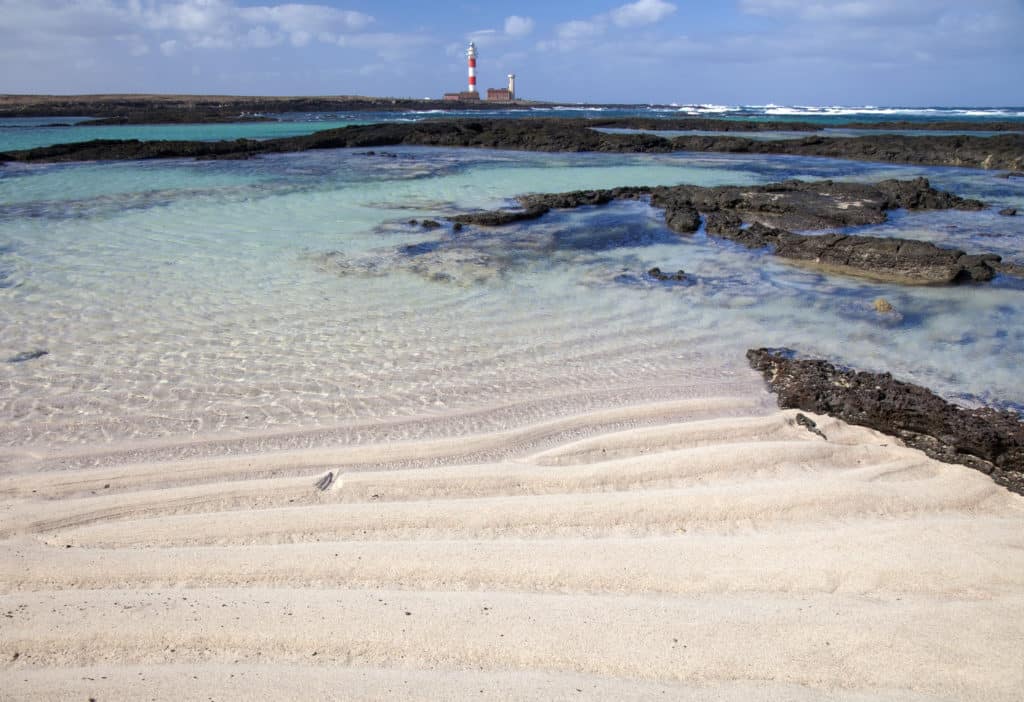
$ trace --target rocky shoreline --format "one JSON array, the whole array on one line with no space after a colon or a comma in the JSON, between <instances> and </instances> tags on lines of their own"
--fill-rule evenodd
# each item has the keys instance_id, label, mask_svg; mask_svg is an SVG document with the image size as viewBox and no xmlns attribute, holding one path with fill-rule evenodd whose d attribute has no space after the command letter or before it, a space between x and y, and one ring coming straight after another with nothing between
<instances>
[{"instance_id":1,"label":"rocky shoreline","mask_svg":"<svg viewBox=\"0 0 1024 702\"><path fill-rule=\"evenodd\" d=\"M116 95L0 95L0 118L65 116L111 118L132 115L137 119L148 119L153 123L161 123L168 114L181 113L190 115L193 122L207 121L212 118L236 116L240 114L304 112L358 112L394 110L452 110L452 104L439 99L387 98L356 96L299 96L289 97L202 95L161 95L124 94ZM456 109L494 109L482 100L479 104L460 103ZM542 103L519 101L506 106L510 109L527 109Z\"/></svg>"},{"instance_id":2,"label":"rocky shoreline","mask_svg":"<svg viewBox=\"0 0 1024 702\"><path fill-rule=\"evenodd\" d=\"M754 369L762 372L771 390L776 394L780 408L796 409L832 416L852 424L868 427L894 437L940 461L964 465L986 473L996 482L1024 496L1024 425L1018 415L989 408L969 409L950 403L925 388L897 380L887 373L872 373L841 368L823 360L797 359L789 349L750 349L746 355Z\"/></svg>"},{"instance_id":3,"label":"rocky shoreline","mask_svg":"<svg viewBox=\"0 0 1024 702\"><path fill-rule=\"evenodd\" d=\"M704 226L708 235L728 239L751 249L769 248L774 255L791 262L818 266L837 272L890 282L919 285L990 281L998 272L1020 276L1022 267L1003 263L999 255L987 253L972 254L916 240L838 234L810 235L793 233L787 229L819 230L876 224L886 221L888 210L902 208L913 210L941 209L982 210L985 204L932 188L927 179L889 180L873 184L820 181L807 182L795 180L761 186L687 186L637 187L519 196L522 209L460 214L450 219L460 225L499 226L539 218L553 209L564 209L649 197L651 205L664 210L667 227L680 234L691 235Z\"/></svg>"},{"instance_id":4,"label":"rocky shoreline","mask_svg":"<svg viewBox=\"0 0 1024 702\"><path fill-rule=\"evenodd\" d=\"M548 152L659 153L696 152L812 156L902 164L952 166L1013 171L1024 170L1024 135L1009 133L990 137L968 136L911 136L880 134L854 137L824 137L815 135L797 139L762 141L729 135L664 137L645 133L622 134L597 132L591 120L534 118L530 119L436 120L351 126L302 136L260 141L245 139L213 142L189 141L97 140L0 153L0 162L48 163L99 160L128 160L170 158L237 159L266 154L297 152L316 149L367 148L403 145L480 148Z\"/></svg>"}]
</instances>

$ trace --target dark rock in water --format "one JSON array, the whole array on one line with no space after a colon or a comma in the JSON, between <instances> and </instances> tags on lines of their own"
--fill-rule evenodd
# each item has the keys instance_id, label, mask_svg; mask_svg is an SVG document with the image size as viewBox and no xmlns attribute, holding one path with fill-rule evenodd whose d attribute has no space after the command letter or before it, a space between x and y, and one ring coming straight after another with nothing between
<instances>
[{"instance_id":1,"label":"dark rock in water","mask_svg":"<svg viewBox=\"0 0 1024 702\"><path fill-rule=\"evenodd\" d=\"M21 352L6 359L6 363L20 363L36 359L49 354L48 350L42 349L36 349L29 351Z\"/></svg>"},{"instance_id":2,"label":"dark rock in water","mask_svg":"<svg viewBox=\"0 0 1024 702\"><path fill-rule=\"evenodd\" d=\"M649 195L651 205L665 210L666 225L678 234L698 231L703 214L708 234L725 238L752 249L771 247L775 255L791 261L802 261L841 273L906 284L946 284L958 282L991 280L1001 259L995 254L970 255L960 250L940 248L928 242L836 234L813 236L793 233L787 229L820 229L883 223L888 209L955 209L973 211L984 209L984 203L932 188L926 178L908 180L888 180L873 184L793 180L761 186L725 186L709 188L686 185L654 188L634 187L519 196L523 211L489 211L460 215L451 219L459 223L497 226L538 218L551 210L604 204L620 199L637 199Z\"/></svg>"},{"instance_id":3,"label":"dark rock in water","mask_svg":"<svg viewBox=\"0 0 1024 702\"><path fill-rule=\"evenodd\" d=\"M1017 170L1024 168L1024 136L1012 132L994 137L875 134L857 137L821 137L760 141L728 135L664 137L647 133L602 133L595 130L596 121L584 119L465 119L355 125L300 136L258 141L242 139L216 142L180 141L97 140L0 153L0 161L51 162L169 158L240 158L258 154L297 152L315 149L357 148L361 149L400 145L485 148L545 152L662 153L683 151L817 156L881 162ZM725 129L737 129L735 121Z\"/></svg>"},{"instance_id":4,"label":"dark rock in water","mask_svg":"<svg viewBox=\"0 0 1024 702\"><path fill-rule=\"evenodd\" d=\"M912 240L835 234L802 235L756 223L748 228L718 234L748 248L772 247L775 255L785 259L813 264L835 272L890 282L909 284L947 284L969 281L989 281L996 275L995 265L1002 259L995 254L969 255L960 250L940 248L931 243Z\"/></svg>"},{"instance_id":5,"label":"dark rock in water","mask_svg":"<svg viewBox=\"0 0 1024 702\"><path fill-rule=\"evenodd\" d=\"M414 219L410 219L407 223L411 226L416 226L419 224L418 220Z\"/></svg>"},{"instance_id":6,"label":"dark rock in water","mask_svg":"<svg viewBox=\"0 0 1024 702\"><path fill-rule=\"evenodd\" d=\"M742 219L736 212L730 211L716 211L708 212L705 216L706 230L708 234L721 235L726 235L733 234L741 229L743 224Z\"/></svg>"},{"instance_id":7,"label":"dark rock in water","mask_svg":"<svg viewBox=\"0 0 1024 702\"><path fill-rule=\"evenodd\" d=\"M501 226L520 221L536 219L547 213L550 208L538 206L519 211L509 210L485 211L477 213L469 213L452 217L451 220L456 224L471 224L481 226Z\"/></svg>"},{"instance_id":8,"label":"dark rock in water","mask_svg":"<svg viewBox=\"0 0 1024 702\"><path fill-rule=\"evenodd\" d=\"M548 194L530 194L521 196L516 199L527 209L537 208L564 209L607 204L615 200L631 199L635 200L650 193L652 189L644 187L632 187L628 186L609 189L585 190Z\"/></svg>"},{"instance_id":9,"label":"dark rock in water","mask_svg":"<svg viewBox=\"0 0 1024 702\"><path fill-rule=\"evenodd\" d=\"M875 187L889 198L883 205L884 209L891 209L902 208L914 210L921 209L955 209L973 211L984 209L984 203L977 200L963 198L951 193L934 189L926 178L919 177L912 180L901 180L891 179L879 182Z\"/></svg>"},{"instance_id":10,"label":"dark rock in water","mask_svg":"<svg viewBox=\"0 0 1024 702\"><path fill-rule=\"evenodd\" d=\"M684 282L687 280L685 272L683 270L679 270L674 273L668 273L664 272L658 267L653 267L648 271L648 275L655 280L663 282Z\"/></svg>"},{"instance_id":11,"label":"dark rock in water","mask_svg":"<svg viewBox=\"0 0 1024 702\"><path fill-rule=\"evenodd\" d=\"M675 232L685 234L696 232L700 228L701 222L700 214L693 203L687 200L679 200L672 202L664 203L666 225ZM652 203L656 206L662 206L659 201L658 195L652 198Z\"/></svg>"},{"instance_id":12,"label":"dark rock in water","mask_svg":"<svg viewBox=\"0 0 1024 702\"><path fill-rule=\"evenodd\" d=\"M998 212L999 215L1006 216L1017 216L1017 208L1004 208Z\"/></svg>"},{"instance_id":13,"label":"dark rock in water","mask_svg":"<svg viewBox=\"0 0 1024 702\"><path fill-rule=\"evenodd\" d=\"M408 256L418 256L436 251L443 246L443 242L439 241L427 241L403 246L399 249L402 253Z\"/></svg>"},{"instance_id":14,"label":"dark rock in water","mask_svg":"<svg viewBox=\"0 0 1024 702\"><path fill-rule=\"evenodd\" d=\"M453 231L458 232L463 230L464 226L464 224L460 222L455 222L453 225Z\"/></svg>"},{"instance_id":15,"label":"dark rock in water","mask_svg":"<svg viewBox=\"0 0 1024 702\"><path fill-rule=\"evenodd\" d=\"M839 368L823 360L803 360L792 358L792 351L762 348L749 350L746 355L753 368L762 372L771 390L777 394L779 406L833 416L851 424L865 426L901 439L908 445L944 462L963 464L989 474L999 483L1020 494L1024 494L1024 425L1018 415L989 408L968 409L949 403L925 388L893 379L889 373L871 373Z\"/></svg>"},{"instance_id":16,"label":"dark rock in water","mask_svg":"<svg viewBox=\"0 0 1024 702\"><path fill-rule=\"evenodd\" d=\"M785 232L777 241L775 255L791 260L811 262L841 272L883 280L911 284L946 284L964 281L988 281L994 277L995 271L991 264L999 262L1000 257L995 255L981 256L969 256L960 250L944 249L927 242L908 240L833 234L818 236L805 236Z\"/></svg>"},{"instance_id":17,"label":"dark rock in water","mask_svg":"<svg viewBox=\"0 0 1024 702\"><path fill-rule=\"evenodd\" d=\"M998 177L1007 179L1012 178L1024 178L1024 172L1016 171L1009 171L1011 172L1001 173Z\"/></svg>"},{"instance_id":18,"label":"dark rock in water","mask_svg":"<svg viewBox=\"0 0 1024 702\"><path fill-rule=\"evenodd\" d=\"M435 229L441 227L440 223L434 220L427 219L421 222L421 227L430 230Z\"/></svg>"}]
</instances>

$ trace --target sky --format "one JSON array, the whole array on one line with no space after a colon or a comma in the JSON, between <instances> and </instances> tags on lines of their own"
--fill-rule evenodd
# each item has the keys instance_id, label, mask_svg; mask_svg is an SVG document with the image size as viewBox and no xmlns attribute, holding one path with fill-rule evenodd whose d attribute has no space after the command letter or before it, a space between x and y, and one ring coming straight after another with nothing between
<instances>
[{"instance_id":1,"label":"sky","mask_svg":"<svg viewBox=\"0 0 1024 702\"><path fill-rule=\"evenodd\" d=\"M505 87L507 73L516 73L518 97L548 101L751 105L1024 106L1024 0L740 0L532 1L329 0L275 3L271 0L0 0L0 93L176 93L258 95L365 95L421 98L466 89L466 44L472 39L478 47L478 86Z\"/></svg>"}]
</instances>

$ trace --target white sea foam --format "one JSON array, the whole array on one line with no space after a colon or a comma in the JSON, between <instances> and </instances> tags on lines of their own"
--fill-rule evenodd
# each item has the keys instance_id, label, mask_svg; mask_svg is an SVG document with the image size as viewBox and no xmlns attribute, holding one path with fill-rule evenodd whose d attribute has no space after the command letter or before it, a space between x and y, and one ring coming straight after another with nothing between
<instances>
[{"instance_id":1,"label":"white sea foam","mask_svg":"<svg viewBox=\"0 0 1024 702\"><path fill-rule=\"evenodd\" d=\"M853 106L832 105L826 106L802 105L781 105L773 103L757 105L687 104L674 106L680 112L696 115L718 115L741 114L753 116L862 116L893 116L943 118L1024 118L1024 108L905 107Z\"/></svg>"}]
</instances>

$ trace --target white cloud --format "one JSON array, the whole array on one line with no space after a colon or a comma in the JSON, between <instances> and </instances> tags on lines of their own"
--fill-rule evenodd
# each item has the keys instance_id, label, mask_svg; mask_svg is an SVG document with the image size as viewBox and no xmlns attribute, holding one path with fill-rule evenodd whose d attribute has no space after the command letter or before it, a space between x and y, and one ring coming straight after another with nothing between
<instances>
[{"instance_id":1,"label":"white cloud","mask_svg":"<svg viewBox=\"0 0 1024 702\"><path fill-rule=\"evenodd\" d=\"M627 27L651 24L659 21L670 15L676 11L676 6L662 0L639 0L619 7L611 12L612 21L619 27Z\"/></svg>"},{"instance_id":2,"label":"white cloud","mask_svg":"<svg viewBox=\"0 0 1024 702\"><path fill-rule=\"evenodd\" d=\"M600 21L573 20L562 24L557 27L556 32L559 39L571 41L576 41L598 37L604 32L604 23Z\"/></svg>"},{"instance_id":3,"label":"white cloud","mask_svg":"<svg viewBox=\"0 0 1024 702\"><path fill-rule=\"evenodd\" d=\"M178 52L179 45L177 40L168 40L160 43L160 50L162 54L169 57L174 55Z\"/></svg>"},{"instance_id":4,"label":"white cloud","mask_svg":"<svg viewBox=\"0 0 1024 702\"><path fill-rule=\"evenodd\" d=\"M611 24L624 29L651 24L659 21L676 11L676 6L663 0L639 0L620 6L606 14L599 14L587 19L578 19L565 22L556 26L554 39L539 42L536 47L543 51L555 50L563 52L568 52L592 45L599 38L603 37Z\"/></svg>"},{"instance_id":5,"label":"white cloud","mask_svg":"<svg viewBox=\"0 0 1024 702\"><path fill-rule=\"evenodd\" d=\"M604 16L599 15L589 20L574 20L557 25L555 32L555 39L542 41L537 44L537 48L542 51L553 51L570 52L585 46L604 34L607 22Z\"/></svg>"},{"instance_id":6,"label":"white cloud","mask_svg":"<svg viewBox=\"0 0 1024 702\"><path fill-rule=\"evenodd\" d=\"M414 53L423 46L433 43L432 39L423 35L407 35L395 33L383 32L379 33L367 33L338 36L336 44L341 47L373 52L379 58L387 62L387 65L394 67L395 63Z\"/></svg>"},{"instance_id":7,"label":"white cloud","mask_svg":"<svg viewBox=\"0 0 1024 702\"><path fill-rule=\"evenodd\" d=\"M532 32L534 28L534 19L527 17L522 17L514 15L505 18L504 27L505 34L514 37L522 37Z\"/></svg>"},{"instance_id":8,"label":"white cloud","mask_svg":"<svg viewBox=\"0 0 1024 702\"><path fill-rule=\"evenodd\" d=\"M741 0L740 9L749 14L772 17L795 19L809 22L908 23L922 22L928 24L959 4L958 0L901 0L897 2L890 0L817 0L810 2L799 0ZM985 2L976 2L976 6Z\"/></svg>"},{"instance_id":9,"label":"white cloud","mask_svg":"<svg viewBox=\"0 0 1024 702\"><path fill-rule=\"evenodd\" d=\"M150 30L181 32L185 34L190 45L199 48L229 48L237 46L256 48L267 48L281 44L285 35L294 47L307 46L314 36L361 30L373 22L373 17L359 12L339 9L320 4L293 3L240 7L235 0L177 0L173 2L147 5L145 10L135 1L129 7L130 12Z\"/></svg>"},{"instance_id":10,"label":"white cloud","mask_svg":"<svg viewBox=\"0 0 1024 702\"><path fill-rule=\"evenodd\" d=\"M270 48L279 45L283 42L283 35L280 33L274 33L262 26L258 26L249 30L240 43L246 47L257 48Z\"/></svg>"}]
</instances>

